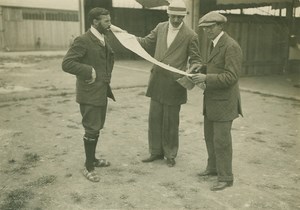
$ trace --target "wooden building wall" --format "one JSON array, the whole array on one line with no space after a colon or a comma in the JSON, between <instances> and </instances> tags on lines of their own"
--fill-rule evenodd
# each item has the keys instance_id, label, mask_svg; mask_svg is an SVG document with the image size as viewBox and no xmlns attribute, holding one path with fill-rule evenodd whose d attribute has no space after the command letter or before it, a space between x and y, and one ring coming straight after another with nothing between
<instances>
[{"instance_id":1,"label":"wooden building wall","mask_svg":"<svg viewBox=\"0 0 300 210\"><path fill-rule=\"evenodd\" d=\"M8 51L39 50L52 50L67 49L72 39L80 34L80 26L77 11L72 11L46 10L40 9L18 8L2 7L2 20L1 48Z\"/></svg>"},{"instance_id":2,"label":"wooden building wall","mask_svg":"<svg viewBox=\"0 0 300 210\"><path fill-rule=\"evenodd\" d=\"M263 75L282 73L285 69L287 60L288 50L288 38L289 36L288 25L285 18L280 17L276 17L252 15L226 15L228 19L228 22L225 27L225 31L235 39L241 46L244 56L243 68L241 74L242 76ZM198 30L201 50L205 62L207 58L207 54L206 50L209 44L209 42L201 29ZM300 36L300 31L296 30L297 35ZM297 20L295 24L299 26L299 20Z\"/></svg>"}]
</instances>

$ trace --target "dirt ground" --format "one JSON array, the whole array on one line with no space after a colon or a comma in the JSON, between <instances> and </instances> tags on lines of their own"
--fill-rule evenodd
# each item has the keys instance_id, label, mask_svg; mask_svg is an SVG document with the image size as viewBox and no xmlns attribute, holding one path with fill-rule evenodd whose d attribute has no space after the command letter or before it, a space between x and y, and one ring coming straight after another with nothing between
<instances>
[{"instance_id":1,"label":"dirt ground","mask_svg":"<svg viewBox=\"0 0 300 210\"><path fill-rule=\"evenodd\" d=\"M214 210L233 209L259 209L288 210L300 209L300 159L299 128L300 102L246 92L242 92L244 117L236 120L233 125L233 166L235 179L234 186L218 192L208 190L217 178L200 178L196 174L205 168L207 156L203 139L202 92L198 89L190 90L188 103L181 108L180 145L176 167L168 168L164 160L142 164L141 159L148 156L147 133L147 123L149 104L149 99L144 96L148 77L147 67L137 65L141 71L132 71L125 61L118 61L113 76L113 87L117 102L109 101L106 125L101 134L97 152L99 157L108 159L112 164L109 168L96 169L101 177L100 183L92 183L86 180L81 173L84 157L82 137L83 133L80 120L79 108L75 101L75 77L61 71L60 65L62 57L43 57L25 56L27 57L1 58L0 65L0 209L60 210L93 209L210 209Z\"/></svg>"}]
</instances>

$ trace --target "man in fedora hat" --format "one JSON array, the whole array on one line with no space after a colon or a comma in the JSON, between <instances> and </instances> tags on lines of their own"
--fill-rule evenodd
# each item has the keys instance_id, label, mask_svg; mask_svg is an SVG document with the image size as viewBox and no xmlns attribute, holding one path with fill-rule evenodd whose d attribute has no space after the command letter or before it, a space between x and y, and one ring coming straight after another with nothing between
<instances>
[{"instance_id":1,"label":"man in fedora hat","mask_svg":"<svg viewBox=\"0 0 300 210\"><path fill-rule=\"evenodd\" d=\"M211 41L210 53L208 56L206 74L198 73L191 76L194 83L200 85L204 90L203 110L204 118L204 133L208 156L207 166L205 171L198 174L201 176L218 176L218 181L211 189L212 191L221 190L233 184L232 161L232 144L231 131L233 120L242 114L241 105L241 101L238 82L239 76L239 72L242 66L242 51L238 43L230 37L227 33L223 31L223 26L227 19L226 17L216 12L212 11L200 18L199 22L199 26L203 29L207 36Z\"/></svg>"},{"instance_id":2,"label":"man in fedora hat","mask_svg":"<svg viewBox=\"0 0 300 210\"><path fill-rule=\"evenodd\" d=\"M166 157L168 167L174 166L179 146L179 114L181 105L187 103L187 90L176 81L178 79L182 77L182 75L165 70L155 64L151 70L151 74L146 96L151 97L148 126L148 138L150 157L141 161L146 162L151 162ZM189 62L191 72L200 66L200 57L198 45L198 35L182 21L187 13L185 3L181 0L173 0L168 7L167 12L169 17L169 21L160 23L152 30L150 34L143 38L137 38L143 48L148 49L155 48L154 58L157 60L174 67L183 71L187 70L187 63Z\"/></svg>"}]
</instances>

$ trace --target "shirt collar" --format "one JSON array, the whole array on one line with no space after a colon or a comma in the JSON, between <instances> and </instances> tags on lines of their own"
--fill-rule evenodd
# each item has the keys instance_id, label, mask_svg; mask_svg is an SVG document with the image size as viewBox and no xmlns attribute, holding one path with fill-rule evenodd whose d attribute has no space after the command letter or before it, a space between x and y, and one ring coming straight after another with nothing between
<instances>
[{"instance_id":1,"label":"shirt collar","mask_svg":"<svg viewBox=\"0 0 300 210\"><path fill-rule=\"evenodd\" d=\"M91 26L90 30L94 36L95 35L100 41L104 42L104 35L100 34L99 31L92 26Z\"/></svg>"},{"instance_id":2,"label":"shirt collar","mask_svg":"<svg viewBox=\"0 0 300 210\"><path fill-rule=\"evenodd\" d=\"M224 33L222 30L221 32L213 41L214 48L216 46L219 40Z\"/></svg>"}]
</instances>

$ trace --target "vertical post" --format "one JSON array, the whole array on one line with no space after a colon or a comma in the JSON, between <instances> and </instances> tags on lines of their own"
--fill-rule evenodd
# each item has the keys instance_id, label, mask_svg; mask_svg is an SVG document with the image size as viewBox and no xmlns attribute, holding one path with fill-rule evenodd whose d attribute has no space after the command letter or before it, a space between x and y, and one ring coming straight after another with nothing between
<instances>
[{"instance_id":1,"label":"vertical post","mask_svg":"<svg viewBox=\"0 0 300 210\"><path fill-rule=\"evenodd\" d=\"M286 9L286 13L287 29L286 46L286 50L284 63L284 67L283 72L287 72L288 70L289 57L290 39L291 34L292 36L293 30L293 10L294 2L296 0L294 0L291 2L287 3Z\"/></svg>"},{"instance_id":2,"label":"vertical post","mask_svg":"<svg viewBox=\"0 0 300 210\"><path fill-rule=\"evenodd\" d=\"M193 23L194 21L193 26L195 27L193 27L195 31L198 31L198 21L200 17L200 0L194 0L193 3L193 13L194 11L193 20L194 20Z\"/></svg>"},{"instance_id":3,"label":"vertical post","mask_svg":"<svg viewBox=\"0 0 300 210\"><path fill-rule=\"evenodd\" d=\"M5 46L4 32L3 23L4 23L3 16L3 8L4 7L0 6L0 51L2 51L2 50Z\"/></svg>"},{"instance_id":4,"label":"vertical post","mask_svg":"<svg viewBox=\"0 0 300 210\"><path fill-rule=\"evenodd\" d=\"M84 1L86 0L78 0L79 6L79 19L80 25L79 23L80 27L80 34L83 34L85 31L85 23L84 16L85 18L84 9Z\"/></svg>"},{"instance_id":5,"label":"vertical post","mask_svg":"<svg viewBox=\"0 0 300 210\"><path fill-rule=\"evenodd\" d=\"M286 12L287 23L288 27L289 35L293 33L293 9L294 1L296 0L294 0L290 3L287 3Z\"/></svg>"},{"instance_id":6,"label":"vertical post","mask_svg":"<svg viewBox=\"0 0 300 210\"><path fill-rule=\"evenodd\" d=\"M188 14L185 19L186 24L190 27L196 31L198 27L197 28L199 16L200 9L199 11L200 5L200 0L185 0L185 1L187 8Z\"/></svg>"}]
</instances>

